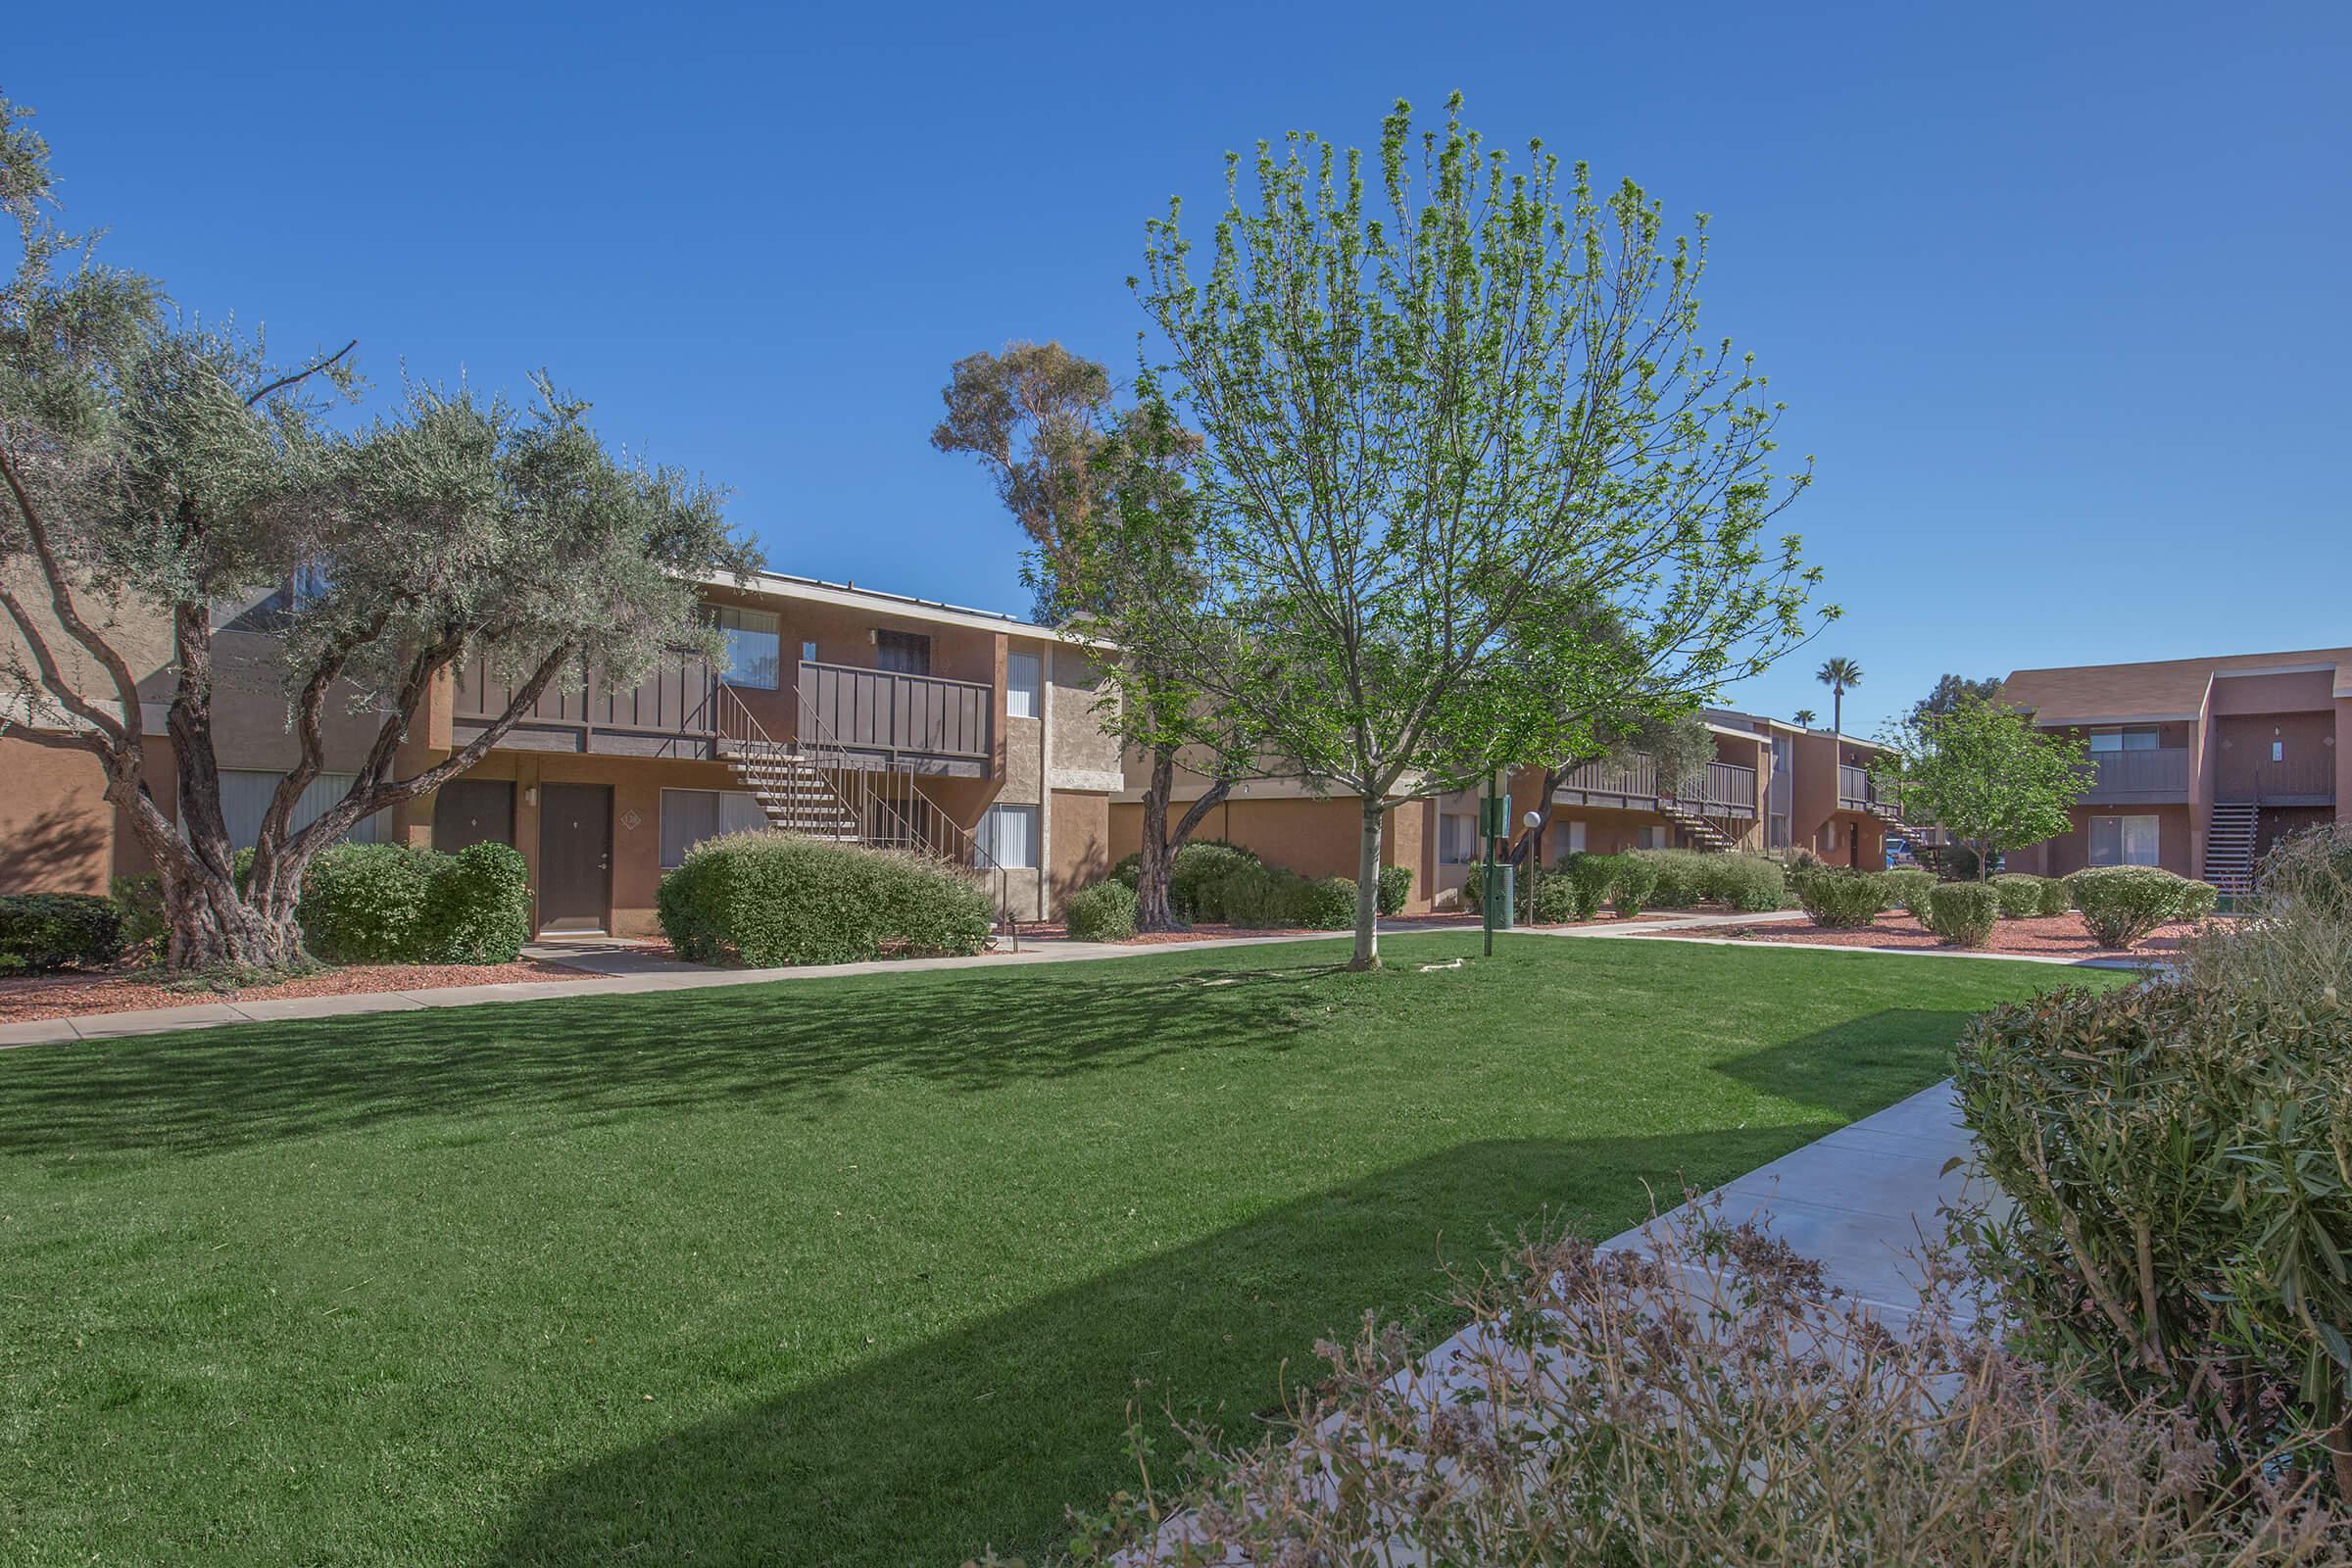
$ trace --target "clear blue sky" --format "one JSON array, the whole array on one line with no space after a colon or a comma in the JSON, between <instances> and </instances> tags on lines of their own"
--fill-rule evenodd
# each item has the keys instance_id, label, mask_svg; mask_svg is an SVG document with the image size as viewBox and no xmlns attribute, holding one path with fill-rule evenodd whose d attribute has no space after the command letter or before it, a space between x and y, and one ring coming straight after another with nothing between
<instances>
[{"instance_id":1,"label":"clear blue sky","mask_svg":"<svg viewBox=\"0 0 2352 1568\"><path fill-rule=\"evenodd\" d=\"M1491 141L1545 140L1715 223L1708 324L1755 350L1788 406L1786 445L1818 458L1818 485L1789 514L1848 614L1822 644L1731 699L1774 712L1831 705L1809 672L1825 652L1863 663L1846 727L1868 731L1946 671L2352 641L2352 508L2342 472L2352 416L2344 274L2352 228L2352 7L2306 5L1441 6L625 8L585 1L560 8L327 7L29 6L12 18L0 87L41 110L74 223L111 225L110 256L161 275L185 307L263 321L285 353L354 335L380 389L412 373L518 388L536 367L593 399L606 435L722 481L778 568L1018 612L1017 538L974 466L926 446L949 362L1025 336L1131 365L1142 225L1173 192L1213 201L1223 152L1295 126L1367 143L1394 96L1434 108L1456 87Z\"/></svg>"}]
</instances>

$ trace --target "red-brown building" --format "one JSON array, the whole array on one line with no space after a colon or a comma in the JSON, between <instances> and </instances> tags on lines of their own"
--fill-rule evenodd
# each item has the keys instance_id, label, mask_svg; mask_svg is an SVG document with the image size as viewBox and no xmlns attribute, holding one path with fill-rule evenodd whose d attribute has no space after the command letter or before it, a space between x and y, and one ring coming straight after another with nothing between
<instances>
[{"instance_id":1,"label":"red-brown building","mask_svg":"<svg viewBox=\"0 0 2352 1568\"><path fill-rule=\"evenodd\" d=\"M2093 864L2151 864L2212 882L2225 891L2243 891L2260 857L2279 835L2345 816L2352 793L2352 649L2324 649L2200 659L2018 670L2003 683L2001 699L2029 710L2039 728L2082 736L2088 744L2096 778L2072 813L2074 825L2066 835L2007 856L2009 868L2057 876Z\"/></svg>"}]
</instances>

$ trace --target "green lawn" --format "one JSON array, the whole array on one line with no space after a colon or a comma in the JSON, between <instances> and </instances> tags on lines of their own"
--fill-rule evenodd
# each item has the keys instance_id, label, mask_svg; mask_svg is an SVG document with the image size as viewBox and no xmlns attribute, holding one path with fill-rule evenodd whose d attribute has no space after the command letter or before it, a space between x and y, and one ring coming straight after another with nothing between
<instances>
[{"instance_id":1,"label":"green lawn","mask_svg":"<svg viewBox=\"0 0 2352 1568\"><path fill-rule=\"evenodd\" d=\"M1336 943L1152 955L1114 962L818 982L367 1017L0 1053L0 1552L8 1563L939 1563L1054 1539L1065 1500L1095 1501L1131 1479L1120 1437L1131 1406L1160 1430L1170 1410L1246 1429L1319 1337L1367 1309L1427 1310L1448 1262L1474 1263L1545 1211L1597 1235L1617 1232L1680 1187L1724 1180L1935 1080L1968 1012L2053 984L2118 978L2036 965L1507 937L1492 962L1423 974L1415 963L1475 952L1475 934L1396 939L1380 976L1338 975Z\"/></svg>"}]
</instances>

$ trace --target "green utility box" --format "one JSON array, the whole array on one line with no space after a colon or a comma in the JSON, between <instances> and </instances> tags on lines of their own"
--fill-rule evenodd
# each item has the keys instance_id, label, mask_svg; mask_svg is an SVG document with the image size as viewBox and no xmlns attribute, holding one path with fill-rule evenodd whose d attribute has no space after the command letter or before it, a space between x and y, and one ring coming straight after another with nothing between
<instances>
[{"instance_id":1,"label":"green utility box","mask_svg":"<svg viewBox=\"0 0 2352 1568\"><path fill-rule=\"evenodd\" d=\"M1514 928L1515 899L1515 866L1506 860L1479 867L1486 879L1484 887L1486 897L1485 907L1490 912L1491 929L1506 930Z\"/></svg>"}]
</instances>

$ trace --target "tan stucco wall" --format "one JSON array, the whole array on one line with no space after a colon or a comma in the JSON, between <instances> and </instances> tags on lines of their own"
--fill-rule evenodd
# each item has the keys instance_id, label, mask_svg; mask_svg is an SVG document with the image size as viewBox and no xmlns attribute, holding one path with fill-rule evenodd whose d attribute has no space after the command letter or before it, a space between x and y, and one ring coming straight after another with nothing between
<instances>
[{"instance_id":1,"label":"tan stucco wall","mask_svg":"<svg viewBox=\"0 0 2352 1568\"><path fill-rule=\"evenodd\" d=\"M2192 875L2190 828L2193 810L2186 805L2158 806L2076 807L2069 812L2073 825L2067 834L2005 856L2004 863L2012 870L2046 876L2063 876L2087 866L2089 822L2093 816L2153 815L2159 818L2159 864L2182 876Z\"/></svg>"},{"instance_id":2,"label":"tan stucco wall","mask_svg":"<svg viewBox=\"0 0 2352 1568\"><path fill-rule=\"evenodd\" d=\"M1063 899L1103 879L1116 857L1111 852L1111 808L1107 794L1057 790L1051 795L1053 830L1045 858L1048 880L1046 913L1057 913Z\"/></svg>"},{"instance_id":3,"label":"tan stucco wall","mask_svg":"<svg viewBox=\"0 0 2352 1568\"><path fill-rule=\"evenodd\" d=\"M1194 831L1194 840L1220 839L1250 848L1267 863L1312 877L1343 876L1352 880L1357 874L1362 816L1352 798L1292 799L1225 801L1212 808ZM1425 858L1423 824L1429 815L1426 803L1415 801L1392 808L1384 816L1380 863L1415 867L1414 890L1407 911L1427 909L1430 890ZM1137 852L1141 837L1142 807L1133 803L1114 803L1108 811L1111 859Z\"/></svg>"}]
</instances>

